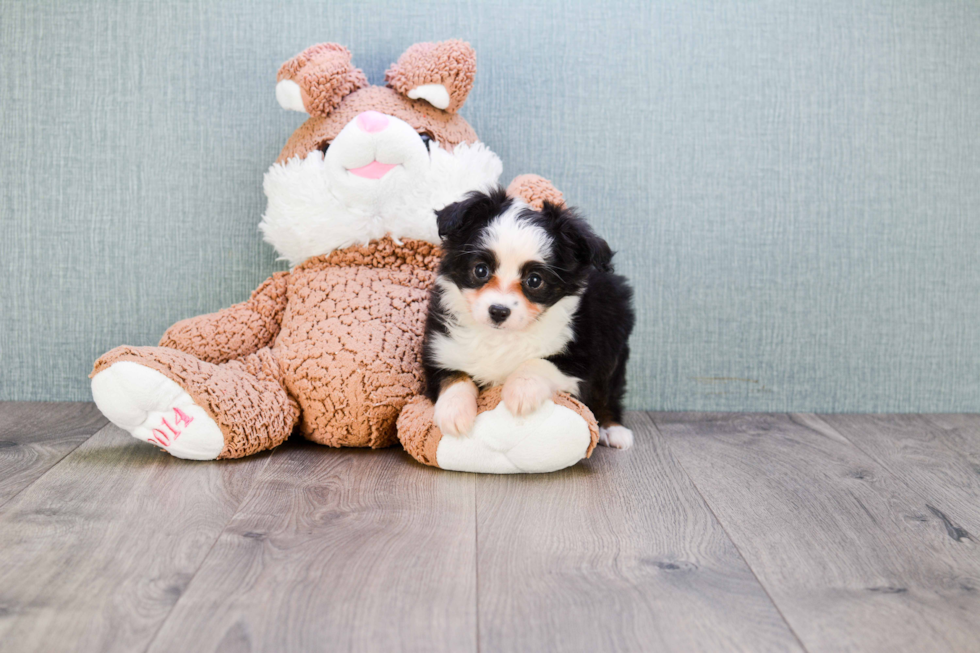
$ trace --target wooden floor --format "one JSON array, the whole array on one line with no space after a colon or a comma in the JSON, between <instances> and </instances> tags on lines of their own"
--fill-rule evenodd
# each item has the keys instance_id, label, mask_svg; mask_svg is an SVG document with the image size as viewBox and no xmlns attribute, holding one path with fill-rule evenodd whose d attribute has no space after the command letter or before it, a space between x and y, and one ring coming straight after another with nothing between
<instances>
[{"instance_id":1,"label":"wooden floor","mask_svg":"<svg viewBox=\"0 0 980 653\"><path fill-rule=\"evenodd\" d=\"M332 450L296 441L247 460L195 464L174 459L107 424L92 404L0 404L0 651L620 651L980 651L980 415L631 414L637 445L626 453L600 448L586 463L553 475L499 477L440 472L417 464L400 451Z\"/></svg>"}]
</instances>

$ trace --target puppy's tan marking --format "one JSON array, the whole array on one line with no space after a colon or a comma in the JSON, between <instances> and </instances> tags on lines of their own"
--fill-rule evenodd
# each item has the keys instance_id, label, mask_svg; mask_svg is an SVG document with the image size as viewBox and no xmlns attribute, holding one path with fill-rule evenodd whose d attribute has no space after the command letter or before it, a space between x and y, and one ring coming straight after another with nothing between
<instances>
[{"instance_id":1,"label":"puppy's tan marking","mask_svg":"<svg viewBox=\"0 0 980 653\"><path fill-rule=\"evenodd\" d=\"M543 310L542 306L534 302L530 301L524 293L522 282L519 278L509 286L508 291L517 297L522 305L530 321L536 320Z\"/></svg>"}]
</instances>

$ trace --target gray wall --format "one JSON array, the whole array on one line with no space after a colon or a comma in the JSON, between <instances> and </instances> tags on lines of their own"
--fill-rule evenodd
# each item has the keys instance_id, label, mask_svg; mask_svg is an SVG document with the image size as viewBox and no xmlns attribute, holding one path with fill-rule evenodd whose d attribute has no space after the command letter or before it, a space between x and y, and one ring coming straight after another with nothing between
<instances>
[{"instance_id":1,"label":"gray wall","mask_svg":"<svg viewBox=\"0 0 980 653\"><path fill-rule=\"evenodd\" d=\"M348 45L372 82L412 42L462 36L476 46L479 78L463 113L505 163L505 178L533 171L553 179L619 250L618 265L636 284L639 322L633 341L630 404L633 408L858 411L976 411L980 409L980 10L976 3L827 1L789 2L625 2L497 0L456 4L415 0L251 3L239 2L32 2L0 6L0 399L89 399L87 373L98 354L117 344L153 344L169 323L244 299L270 272L282 268L256 229L263 207L261 176L302 117L278 109L273 88L277 65L309 44L331 40Z\"/></svg>"}]
</instances>

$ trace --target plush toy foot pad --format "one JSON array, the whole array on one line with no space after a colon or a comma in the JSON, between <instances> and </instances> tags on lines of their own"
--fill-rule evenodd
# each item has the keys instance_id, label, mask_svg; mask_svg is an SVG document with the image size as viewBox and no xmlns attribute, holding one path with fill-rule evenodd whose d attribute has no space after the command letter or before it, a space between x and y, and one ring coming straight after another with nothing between
<instances>
[{"instance_id":1,"label":"plush toy foot pad","mask_svg":"<svg viewBox=\"0 0 980 653\"><path fill-rule=\"evenodd\" d=\"M119 361L92 377L92 391L95 402L102 413L114 424L138 439L157 445L176 457L195 460L212 460L218 457L225 445L224 435L219 427L203 408L197 405L179 385L158 371L130 361Z\"/></svg>"},{"instance_id":2,"label":"plush toy foot pad","mask_svg":"<svg viewBox=\"0 0 980 653\"><path fill-rule=\"evenodd\" d=\"M444 435L433 422L434 406L427 398L418 397L404 407L398 421L398 436L408 454L424 464L448 470L483 473L539 473L556 471L571 466L590 455L599 438L598 427L592 414L583 404L563 393L558 393L533 413L524 417L516 417L509 412L501 399L501 387L485 390L478 398L478 413L475 423L468 433L460 436Z\"/></svg>"},{"instance_id":3,"label":"plush toy foot pad","mask_svg":"<svg viewBox=\"0 0 980 653\"><path fill-rule=\"evenodd\" d=\"M585 457L591 443L590 427L583 417L569 408L557 405L549 400L533 413L525 417L514 417L502 402L495 408L480 414L470 432L462 436L444 436L439 443L437 453L438 467L448 470L493 473L538 473L556 471L575 464Z\"/></svg>"}]
</instances>

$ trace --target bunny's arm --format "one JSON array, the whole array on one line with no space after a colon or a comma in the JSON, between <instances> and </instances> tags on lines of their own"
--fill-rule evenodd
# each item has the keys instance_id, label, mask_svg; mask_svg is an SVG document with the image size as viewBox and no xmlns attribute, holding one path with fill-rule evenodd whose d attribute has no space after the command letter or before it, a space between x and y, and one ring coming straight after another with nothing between
<instances>
[{"instance_id":1,"label":"bunny's arm","mask_svg":"<svg viewBox=\"0 0 980 653\"><path fill-rule=\"evenodd\" d=\"M272 344L279 332L286 305L288 272L278 272L268 279L254 291L248 300L214 313L189 318L176 323L165 332L159 345L183 351L210 363L219 364L248 355Z\"/></svg>"}]
</instances>

